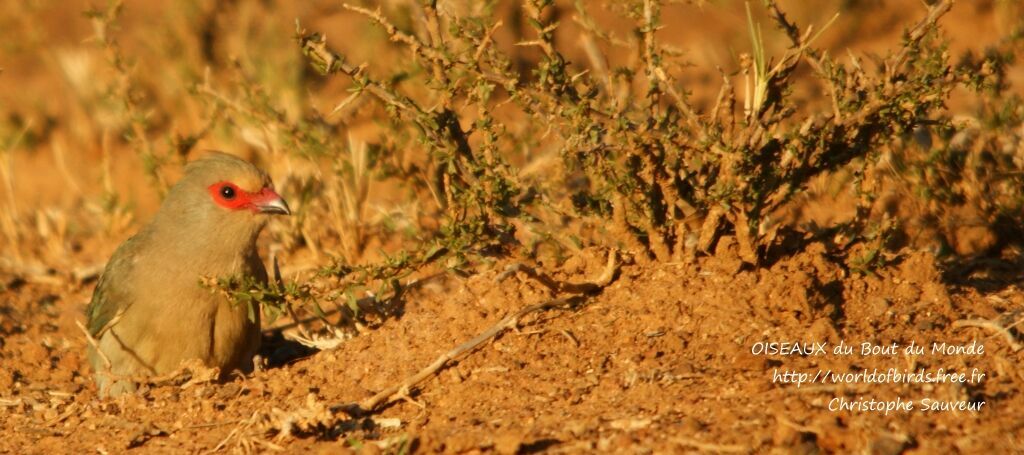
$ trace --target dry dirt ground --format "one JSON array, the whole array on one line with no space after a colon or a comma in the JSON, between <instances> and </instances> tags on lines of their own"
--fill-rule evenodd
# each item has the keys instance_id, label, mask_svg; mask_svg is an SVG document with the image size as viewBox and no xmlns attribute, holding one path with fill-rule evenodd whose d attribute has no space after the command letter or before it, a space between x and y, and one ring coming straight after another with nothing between
<instances>
[{"instance_id":1,"label":"dry dirt ground","mask_svg":"<svg viewBox=\"0 0 1024 455\"><path fill-rule=\"evenodd\" d=\"M722 238L715 254L690 262L654 264L625 260L609 286L566 307L534 313L370 416L346 407L397 383L518 309L556 297L547 288L521 273L498 280L519 258L505 258L465 276L417 274L423 281L401 299L399 315L381 320L335 348L316 353L268 332L263 343L267 369L222 383L211 382L201 369L120 399L98 399L84 353L88 341L78 327L96 279L75 280L67 270L0 270L0 453L236 452L341 453L354 449L367 452L628 453L1007 453L1024 451L1024 380L1018 323L1024 318L1021 263L1009 257L939 264L929 251L900 250L892 265L867 275L851 273L825 245L798 235L763 268L744 267L729 237ZM823 379L826 374L889 370L964 373L969 383L835 383ZM884 35L896 36L916 2L862 25L866 38L855 40L851 31L839 35L839 43L870 51ZM560 263L543 264L559 280L579 282L602 273L606 251L589 249ZM17 193L25 201L61 198L46 190L48 156L15 156L16 168L39 179L22 178ZM992 10L974 9L965 0L948 24L956 49L968 48L972 31L992 27ZM122 239L99 237L76 239L67 263L91 265L108 256ZM825 352L762 354L764 343L824 344ZM832 409L841 403L866 405L871 402L914 404L913 410ZM923 410L925 399L976 407L981 410ZM950 354L932 352L933 342L976 349ZM123 173L134 172L130 163L114 163ZM864 342L878 350L862 356ZM853 353L835 352L839 345L851 346ZM925 349L920 353L905 350L912 343ZM142 204L141 219L153 209Z\"/></svg>"},{"instance_id":2,"label":"dry dirt ground","mask_svg":"<svg viewBox=\"0 0 1024 455\"><path fill-rule=\"evenodd\" d=\"M1013 282L1000 290L948 285L928 252L905 252L898 264L873 276L848 276L817 243L762 270L745 270L728 247L693 264L624 265L612 285L570 310L557 309L522 318L517 330L504 333L371 418L328 412L330 405L356 402L401 380L518 307L551 298L550 291L524 276L496 282L502 265L464 279L434 279L405 296L402 314L334 349L305 356L279 341L267 340L270 369L222 384L204 382L198 373L191 382L152 387L137 396L113 400L98 400L84 359L85 339L75 327L92 286L35 284L4 276L9 302L4 308L1 376L4 434L1 450L13 453L118 452L137 447L156 452L237 449L340 452L347 448L451 452L494 451L501 453L619 451L631 453L705 451L806 453L868 451L875 453L982 453L1022 448L1020 352L1006 339L986 328L959 327L957 321L985 318L1006 325L1019 318L1024 296ZM982 372L986 377L977 384L795 384L772 379L780 373L853 372L874 369ZM830 411L837 398L851 400L935 400L982 404L981 412L953 411ZM602 252L591 251L560 266L559 279L576 280L599 274L605 263ZM828 343L825 355L754 355L759 342ZM931 342L984 345L983 355L943 355L931 353ZM860 355L861 343L901 345L896 354ZM840 341L855 348L852 355L835 355L832 351ZM903 352L910 342L929 347L922 356Z\"/></svg>"}]
</instances>

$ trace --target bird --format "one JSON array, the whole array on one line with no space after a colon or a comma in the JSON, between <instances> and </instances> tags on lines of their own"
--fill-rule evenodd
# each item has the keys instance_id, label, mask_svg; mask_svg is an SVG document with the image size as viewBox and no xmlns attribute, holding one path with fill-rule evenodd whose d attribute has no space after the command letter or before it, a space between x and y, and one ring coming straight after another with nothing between
<instances>
[{"instance_id":1,"label":"bird","mask_svg":"<svg viewBox=\"0 0 1024 455\"><path fill-rule=\"evenodd\" d=\"M267 271L255 245L260 234L272 215L291 215L288 203L276 192L269 176L250 162L223 152L211 152L186 164L183 175L168 191L160 207L149 223L117 248L102 272L86 311L89 339L88 356L101 397L113 397L137 391L138 378L165 375L178 370L183 362L197 360L208 367L220 369L222 378L234 370L251 373L260 342L259 308L231 302L226 295L202 284L204 278L237 277L249 279L253 283L267 283Z\"/></svg>"}]
</instances>

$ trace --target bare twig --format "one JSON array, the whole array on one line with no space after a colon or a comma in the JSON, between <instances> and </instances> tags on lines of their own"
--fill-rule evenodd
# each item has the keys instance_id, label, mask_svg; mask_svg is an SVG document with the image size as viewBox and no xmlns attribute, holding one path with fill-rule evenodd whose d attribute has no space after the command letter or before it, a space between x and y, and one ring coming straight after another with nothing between
<instances>
[{"instance_id":1,"label":"bare twig","mask_svg":"<svg viewBox=\"0 0 1024 455\"><path fill-rule=\"evenodd\" d=\"M483 54L493 42L492 37L495 31L503 25L503 22L499 20L489 29L478 45L474 55L473 61L480 67L480 61Z\"/></svg>"},{"instance_id":2,"label":"bare twig","mask_svg":"<svg viewBox=\"0 0 1024 455\"><path fill-rule=\"evenodd\" d=\"M506 330L515 327L523 316L535 312L572 305L580 301L580 296L558 298L528 306L502 319L475 337L459 345L438 357L431 364L397 384L386 389L361 402L355 407L351 404L336 405L331 407L332 411L350 411L354 408L362 412L371 412L395 397L408 396L410 390L429 377L433 376L451 361L471 351ZM555 286L565 292L579 293L588 292L602 288L610 283L618 268L615 250L609 252L609 260L606 268L599 277L591 282L582 284Z\"/></svg>"},{"instance_id":3,"label":"bare twig","mask_svg":"<svg viewBox=\"0 0 1024 455\"><path fill-rule=\"evenodd\" d=\"M956 321L951 325L955 328L974 327L987 329L1003 336L1013 352L1019 351L1022 347L1022 346L1016 339L1012 333L997 322L986 319L982 319L965 319Z\"/></svg>"},{"instance_id":4,"label":"bare twig","mask_svg":"<svg viewBox=\"0 0 1024 455\"><path fill-rule=\"evenodd\" d=\"M258 410L252 414L252 416L241 424L237 426L211 450L206 453L212 453L217 452L221 449L234 437L241 431L251 427L257 420L260 414Z\"/></svg>"},{"instance_id":5,"label":"bare twig","mask_svg":"<svg viewBox=\"0 0 1024 455\"><path fill-rule=\"evenodd\" d=\"M103 360L107 370L109 371L113 365L110 360L103 351L99 348L97 340L92 336L86 328L80 321L76 319L75 322L76 326L82 331L85 336L87 341L90 345L101 358Z\"/></svg>"},{"instance_id":6,"label":"bare twig","mask_svg":"<svg viewBox=\"0 0 1024 455\"><path fill-rule=\"evenodd\" d=\"M613 277L614 273L617 269L617 254L616 250L610 250L606 266L602 275L592 281L579 283L560 282L543 273L533 268L520 263L516 263L507 267L505 271L496 278L496 281L502 281L511 275L517 272L523 272L528 276L538 281L546 287L557 293L568 293L581 294L593 292L601 289L609 284Z\"/></svg>"},{"instance_id":7,"label":"bare twig","mask_svg":"<svg viewBox=\"0 0 1024 455\"><path fill-rule=\"evenodd\" d=\"M890 60L886 62L887 73L891 79L897 70L907 59L912 51L916 48L915 44L920 41L941 17L951 9L954 0L944 0L940 3L930 7L926 18L916 24L907 34L907 44L903 46L899 53Z\"/></svg>"},{"instance_id":8,"label":"bare twig","mask_svg":"<svg viewBox=\"0 0 1024 455\"><path fill-rule=\"evenodd\" d=\"M296 23L296 33L304 54L309 58L312 65L322 74L326 75L338 73L343 73L359 82L361 87L380 99L387 104L391 105L403 111L414 111L418 114L423 114L422 110L409 99L390 90L378 83L370 80L362 76L362 67L354 66L348 63L339 55L328 49L325 37L317 33L309 34Z\"/></svg>"},{"instance_id":9,"label":"bare twig","mask_svg":"<svg viewBox=\"0 0 1024 455\"><path fill-rule=\"evenodd\" d=\"M440 62L444 65L449 65L449 59L443 54L433 47L429 46L424 43L417 37L403 32L384 17L379 8L374 11L361 7L347 4L343 4L342 7L351 11L367 16L383 28L392 41L400 42L409 46L414 53L418 54L428 61Z\"/></svg>"},{"instance_id":10,"label":"bare twig","mask_svg":"<svg viewBox=\"0 0 1024 455\"><path fill-rule=\"evenodd\" d=\"M579 300L577 296L554 299L538 304L528 306L506 317L475 337L459 345L438 357L434 362L399 383L379 392L373 396L359 403L359 409L369 412L374 410L394 396L411 389L424 380L434 375L439 371L449 362L472 350L506 330L516 325L521 317L531 313L568 305ZM332 410L342 410L351 408L351 405L332 406Z\"/></svg>"},{"instance_id":11,"label":"bare twig","mask_svg":"<svg viewBox=\"0 0 1024 455\"><path fill-rule=\"evenodd\" d=\"M302 336L308 339L312 338L310 332L306 326L306 324L299 319L295 312L291 302L286 300L284 306L290 318L295 321L298 329ZM273 269L273 280L276 285L283 289L285 285L281 275L280 269L277 257L276 251L272 251L272 256L271 260Z\"/></svg>"},{"instance_id":12,"label":"bare twig","mask_svg":"<svg viewBox=\"0 0 1024 455\"><path fill-rule=\"evenodd\" d=\"M751 452L751 449L745 446L732 444L728 445L724 444L720 444L708 443L687 437L678 436L672 438L671 441L682 446L691 447L703 452L728 453L747 453Z\"/></svg>"}]
</instances>

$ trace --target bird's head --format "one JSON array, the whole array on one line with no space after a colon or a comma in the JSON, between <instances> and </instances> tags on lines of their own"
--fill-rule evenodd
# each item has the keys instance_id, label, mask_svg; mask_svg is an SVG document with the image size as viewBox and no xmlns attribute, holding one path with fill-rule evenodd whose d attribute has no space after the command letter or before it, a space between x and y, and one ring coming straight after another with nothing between
<instances>
[{"instance_id":1,"label":"bird's head","mask_svg":"<svg viewBox=\"0 0 1024 455\"><path fill-rule=\"evenodd\" d=\"M243 219L275 214L290 215L290 210L286 202L275 190L272 182L267 174L249 162L231 155L219 152L210 152L203 157L188 164L185 169L185 175L178 186L188 185L189 194L194 197L196 187L205 188L206 208L211 211L223 215L239 215L236 217ZM192 203L202 204L201 197Z\"/></svg>"},{"instance_id":2,"label":"bird's head","mask_svg":"<svg viewBox=\"0 0 1024 455\"><path fill-rule=\"evenodd\" d=\"M207 191L212 201L215 205L228 212L248 211L253 214L273 214L290 215L290 209L285 201L274 189L273 184L266 175L261 172L251 172L251 170L239 170L242 172L228 172L232 169L225 169L222 179L207 186Z\"/></svg>"},{"instance_id":3,"label":"bird's head","mask_svg":"<svg viewBox=\"0 0 1024 455\"><path fill-rule=\"evenodd\" d=\"M184 176L168 193L157 217L165 219L158 225L169 225L188 229L193 235L203 231L211 241L253 239L268 221L269 215L290 215L290 210L286 202L275 190L272 182L266 173L247 161L231 155L219 152L211 152L202 157L189 163L185 168Z\"/></svg>"}]
</instances>

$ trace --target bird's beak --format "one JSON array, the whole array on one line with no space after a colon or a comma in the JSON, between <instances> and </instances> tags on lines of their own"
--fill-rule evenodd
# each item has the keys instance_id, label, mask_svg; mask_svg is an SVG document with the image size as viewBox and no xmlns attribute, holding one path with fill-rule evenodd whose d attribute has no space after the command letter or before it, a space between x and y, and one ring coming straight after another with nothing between
<instances>
[{"instance_id":1,"label":"bird's beak","mask_svg":"<svg viewBox=\"0 0 1024 455\"><path fill-rule=\"evenodd\" d=\"M255 207L260 213L268 214L291 215L290 209L285 200L272 189L265 188L259 193L259 197L254 199L253 203Z\"/></svg>"}]
</instances>

